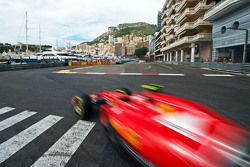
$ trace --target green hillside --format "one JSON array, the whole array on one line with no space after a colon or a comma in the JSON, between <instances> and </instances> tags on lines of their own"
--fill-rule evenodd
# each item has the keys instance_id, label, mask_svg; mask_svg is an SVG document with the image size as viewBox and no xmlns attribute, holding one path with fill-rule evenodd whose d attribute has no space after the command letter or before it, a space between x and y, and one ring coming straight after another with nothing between
<instances>
[{"instance_id":1,"label":"green hillside","mask_svg":"<svg viewBox=\"0 0 250 167\"><path fill-rule=\"evenodd\" d=\"M139 23L128 23L120 24L116 27L114 27L114 31L111 34L115 37L121 37L127 35L133 34L137 36L146 36L151 35L155 33L157 29L157 26L155 25L142 22L137 22ZM107 43L108 41L108 32L106 32L99 36L91 42L89 43L92 44L93 44L101 42Z\"/></svg>"},{"instance_id":2,"label":"green hillside","mask_svg":"<svg viewBox=\"0 0 250 167\"><path fill-rule=\"evenodd\" d=\"M117 29L114 33L114 37L121 37L125 35L134 34L137 36L146 36L151 35L155 33L157 29L156 25L149 24L141 22L137 23L132 23L122 24L118 25Z\"/></svg>"}]
</instances>

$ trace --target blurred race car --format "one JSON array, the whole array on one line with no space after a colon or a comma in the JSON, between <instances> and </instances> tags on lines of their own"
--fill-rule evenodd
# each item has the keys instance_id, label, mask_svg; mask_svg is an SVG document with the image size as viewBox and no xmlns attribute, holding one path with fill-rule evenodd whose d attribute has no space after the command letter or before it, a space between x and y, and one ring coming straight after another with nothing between
<instances>
[{"instance_id":1,"label":"blurred race car","mask_svg":"<svg viewBox=\"0 0 250 167\"><path fill-rule=\"evenodd\" d=\"M72 102L75 113L82 119L87 115L91 113L93 105L99 106L100 110L100 121L112 141L119 144L139 162L144 166L157 166L180 167L188 166L203 167L211 167L228 166L232 167L245 166L249 166L249 132L238 125L202 105L192 101L166 94L161 92L162 87L160 85L150 84L141 86L145 89L141 92L133 92L128 89L123 88L112 91L105 91L95 94L76 96L72 98Z\"/></svg>"}]
</instances>

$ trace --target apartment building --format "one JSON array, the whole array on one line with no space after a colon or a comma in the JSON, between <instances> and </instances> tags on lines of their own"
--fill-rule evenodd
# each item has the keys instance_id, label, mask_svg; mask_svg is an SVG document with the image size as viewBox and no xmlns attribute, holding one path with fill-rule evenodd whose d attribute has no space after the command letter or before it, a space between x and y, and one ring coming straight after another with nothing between
<instances>
[{"instance_id":1,"label":"apartment building","mask_svg":"<svg viewBox=\"0 0 250 167\"><path fill-rule=\"evenodd\" d=\"M162 16L162 12L160 11L158 11L157 18L157 28L159 32L161 30Z\"/></svg>"},{"instance_id":2,"label":"apartment building","mask_svg":"<svg viewBox=\"0 0 250 167\"><path fill-rule=\"evenodd\" d=\"M122 56L122 50L123 44L118 42L114 44L115 48L115 55L118 56Z\"/></svg>"},{"instance_id":3,"label":"apartment building","mask_svg":"<svg viewBox=\"0 0 250 167\"><path fill-rule=\"evenodd\" d=\"M213 37L213 42L212 61L219 61L217 62L228 61L234 63L243 63L250 62L250 34L246 42L247 32L245 31L249 31L250 27L250 0L218 0L215 6L213 6L210 10L205 13L204 19L213 23L213 31L212 29ZM233 25L238 26L237 30L233 28ZM248 47L245 49L246 45Z\"/></svg>"},{"instance_id":4,"label":"apartment building","mask_svg":"<svg viewBox=\"0 0 250 167\"><path fill-rule=\"evenodd\" d=\"M155 35L156 40L155 45L155 53L154 51L155 55L155 59L154 57L155 61L165 61L165 57L162 53L161 48L162 50L162 43L161 32L156 32Z\"/></svg>"},{"instance_id":5,"label":"apartment building","mask_svg":"<svg viewBox=\"0 0 250 167\"><path fill-rule=\"evenodd\" d=\"M172 62L172 61L181 62L192 62L207 61L211 59L211 47L212 24L209 22L203 19L206 11L210 9L215 4L215 0L166 0L166 1L162 10L162 20L161 37L162 41L160 43L161 52L163 52L161 60Z\"/></svg>"}]
</instances>

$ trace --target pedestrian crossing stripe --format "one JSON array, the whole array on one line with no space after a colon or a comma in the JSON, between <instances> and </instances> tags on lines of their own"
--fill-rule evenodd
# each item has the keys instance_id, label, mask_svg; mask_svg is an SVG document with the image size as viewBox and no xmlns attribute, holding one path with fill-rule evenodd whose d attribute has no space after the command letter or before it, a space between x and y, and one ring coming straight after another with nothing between
<instances>
[{"instance_id":1,"label":"pedestrian crossing stripe","mask_svg":"<svg viewBox=\"0 0 250 167\"><path fill-rule=\"evenodd\" d=\"M81 120L77 122L59 139L39 158L34 162L33 167L59 166L61 167L65 166L72 156L76 151L92 129L95 125L95 122L89 122ZM0 165L7 160L16 153L49 129L53 127L58 122L64 118L62 117L53 115L49 115L38 122L32 125L26 129L4 142L0 144ZM38 113L36 112L24 111L20 113L4 120L0 122L0 132L24 120L29 118ZM4 114L15 109L10 107L0 108L0 113Z\"/></svg>"},{"instance_id":2,"label":"pedestrian crossing stripe","mask_svg":"<svg viewBox=\"0 0 250 167\"><path fill-rule=\"evenodd\" d=\"M40 135L47 130L52 126L62 119L62 117L50 115L28 128L21 132L15 136L14 136L0 145L0 163L4 162L6 160L29 143Z\"/></svg>"},{"instance_id":3,"label":"pedestrian crossing stripe","mask_svg":"<svg viewBox=\"0 0 250 167\"><path fill-rule=\"evenodd\" d=\"M66 164L77 149L86 137L93 127L94 127L95 123L90 122L78 121L75 125L62 136L46 153L36 161L32 167L42 167L61 166L65 166Z\"/></svg>"},{"instance_id":4,"label":"pedestrian crossing stripe","mask_svg":"<svg viewBox=\"0 0 250 167\"><path fill-rule=\"evenodd\" d=\"M20 113L5 120L1 121L0 122L0 132L20 122L27 118L31 117L33 115L37 113L35 112L23 111L25 112Z\"/></svg>"},{"instance_id":5,"label":"pedestrian crossing stripe","mask_svg":"<svg viewBox=\"0 0 250 167\"><path fill-rule=\"evenodd\" d=\"M1 108L0 111L0 115L4 114L15 109L16 108L7 107L3 107L5 108Z\"/></svg>"}]
</instances>

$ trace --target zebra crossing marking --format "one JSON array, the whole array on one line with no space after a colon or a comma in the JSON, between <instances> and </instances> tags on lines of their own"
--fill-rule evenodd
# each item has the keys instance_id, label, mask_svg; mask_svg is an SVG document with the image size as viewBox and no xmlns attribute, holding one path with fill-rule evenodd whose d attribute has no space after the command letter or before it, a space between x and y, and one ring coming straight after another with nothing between
<instances>
[{"instance_id":1,"label":"zebra crossing marking","mask_svg":"<svg viewBox=\"0 0 250 167\"><path fill-rule=\"evenodd\" d=\"M15 109L16 108L7 107L3 107L5 108L1 108L0 111L0 115L4 114Z\"/></svg>"},{"instance_id":2,"label":"zebra crossing marking","mask_svg":"<svg viewBox=\"0 0 250 167\"><path fill-rule=\"evenodd\" d=\"M25 111L21 113L20 113L9 118L2 121L0 121L0 132L20 122L32 116L38 112L33 112Z\"/></svg>"},{"instance_id":3,"label":"zebra crossing marking","mask_svg":"<svg viewBox=\"0 0 250 167\"><path fill-rule=\"evenodd\" d=\"M95 123L91 122L82 121L78 121L75 125L64 134L54 145L50 147L48 151L43 154L32 166L33 167L45 167L58 166L62 167L66 165L66 164L70 159L71 157L75 152L87 136L91 130L95 125Z\"/></svg>"},{"instance_id":4,"label":"zebra crossing marking","mask_svg":"<svg viewBox=\"0 0 250 167\"><path fill-rule=\"evenodd\" d=\"M58 166L62 167L65 166L93 128L96 124L93 122L89 122L81 120L77 122L59 139L39 158L35 162L32 166L35 167ZM37 138L47 130L60 121L63 117L53 115L49 115L38 122L32 125L26 129L4 142L0 144L0 164L9 159L13 155L26 146L31 142ZM29 118L38 112L24 111L11 117L10 117L0 122L0 132L24 120ZM0 115L6 113L15 109L10 107L4 107L0 109Z\"/></svg>"},{"instance_id":5,"label":"zebra crossing marking","mask_svg":"<svg viewBox=\"0 0 250 167\"><path fill-rule=\"evenodd\" d=\"M0 145L0 164L9 158L18 151L24 147L40 135L51 127L63 118L63 117L51 115L49 115L35 124L24 130L18 134L14 136Z\"/></svg>"}]
</instances>

